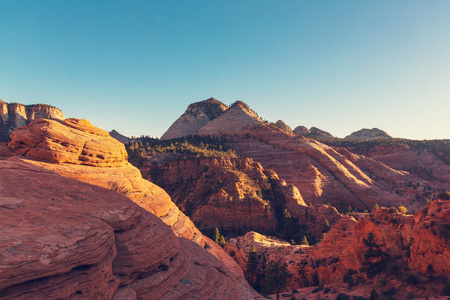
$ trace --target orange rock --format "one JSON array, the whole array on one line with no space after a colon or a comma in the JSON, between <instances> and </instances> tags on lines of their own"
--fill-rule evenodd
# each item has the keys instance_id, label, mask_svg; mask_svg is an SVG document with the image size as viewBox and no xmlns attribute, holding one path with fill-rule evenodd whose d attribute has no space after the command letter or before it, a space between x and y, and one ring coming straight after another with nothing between
<instances>
[{"instance_id":1,"label":"orange rock","mask_svg":"<svg viewBox=\"0 0 450 300\"><path fill-rule=\"evenodd\" d=\"M110 137L108 133L93 126L87 121L71 119L61 122L44 119L38 119L27 126L19 128L11 133L8 147L16 154L35 159L52 163L59 163L80 164L93 166L112 167L119 167L127 164L127 153L123 144ZM85 129L88 131L83 131L79 129Z\"/></svg>"},{"instance_id":2,"label":"orange rock","mask_svg":"<svg viewBox=\"0 0 450 300\"><path fill-rule=\"evenodd\" d=\"M56 172L66 177L72 178L105 188L112 188L112 183L116 190L124 194L144 209L153 213L169 226L178 237L182 237L195 242L202 248L206 249L227 266L237 282L245 287L246 283L242 271L236 263L216 244L202 235L189 218L185 216L171 200L169 195L159 187L150 182L143 179L138 169L134 167L125 160L121 160L121 164L113 165L98 164L92 165L80 164L79 161L68 160L64 162L54 163L45 156L41 155L30 159L26 159L19 157L11 157L9 161L22 162ZM39 152L37 140L59 140L65 137L69 137L72 144L76 143L75 137L97 143L105 141L109 152L117 154L125 151L123 144L110 137L103 136L102 130L92 126L86 121L69 120L70 127L58 122L49 120L38 120L25 127L19 128L10 135L14 137L9 144L11 149L20 155L25 147L18 141L28 142L26 154L33 149ZM52 148L47 148L50 157L54 157L56 152L60 157L71 157L71 149L68 147ZM78 126L79 129L89 128L89 132L83 131L73 128Z\"/></svg>"},{"instance_id":3,"label":"orange rock","mask_svg":"<svg viewBox=\"0 0 450 300\"><path fill-rule=\"evenodd\" d=\"M3 212L0 216L2 235L0 242L0 299L49 299L64 298L87 299L152 299L179 299L187 296L199 299L209 298L226 299L251 299L259 297L244 281L238 281L233 272L198 245L183 238L177 238L163 222L118 193L61 176L47 170L21 162L2 160L0 164L0 208Z\"/></svg>"}]
</instances>

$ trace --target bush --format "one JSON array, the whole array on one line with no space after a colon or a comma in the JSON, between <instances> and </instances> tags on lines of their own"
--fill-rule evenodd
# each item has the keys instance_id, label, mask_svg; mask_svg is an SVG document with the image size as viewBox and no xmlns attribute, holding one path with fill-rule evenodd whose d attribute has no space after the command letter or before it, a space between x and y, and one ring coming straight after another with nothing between
<instances>
[{"instance_id":1,"label":"bush","mask_svg":"<svg viewBox=\"0 0 450 300\"><path fill-rule=\"evenodd\" d=\"M403 213L401 214L406 214L407 212L407 208L404 206L402 205L398 207L399 212Z\"/></svg>"},{"instance_id":2,"label":"bush","mask_svg":"<svg viewBox=\"0 0 450 300\"><path fill-rule=\"evenodd\" d=\"M130 193L130 189L126 188L124 185L119 183L115 181L108 181L108 189L109 189L116 192L121 194L125 196L128 196Z\"/></svg>"}]
</instances>

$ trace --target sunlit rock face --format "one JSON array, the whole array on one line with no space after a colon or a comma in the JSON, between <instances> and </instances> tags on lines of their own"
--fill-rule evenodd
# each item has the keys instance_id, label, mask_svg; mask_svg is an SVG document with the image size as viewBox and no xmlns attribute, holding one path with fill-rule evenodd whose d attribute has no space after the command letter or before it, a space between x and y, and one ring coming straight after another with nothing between
<instances>
[{"instance_id":1,"label":"sunlit rock face","mask_svg":"<svg viewBox=\"0 0 450 300\"><path fill-rule=\"evenodd\" d=\"M365 140L367 141L381 139L391 139L393 138L384 131L377 128L370 129L366 129L364 128L349 135L344 138L344 140Z\"/></svg>"},{"instance_id":2,"label":"sunlit rock face","mask_svg":"<svg viewBox=\"0 0 450 300\"><path fill-rule=\"evenodd\" d=\"M222 114L228 107L219 101L213 98L209 98L209 99L195 103L191 104L187 109L183 115L175 121L165 133L161 136L161 140L165 140L188 136L189 135L195 135L199 129L212 120Z\"/></svg>"},{"instance_id":3,"label":"sunlit rock face","mask_svg":"<svg viewBox=\"0 0 450 300\"><path fill-rule=\"evenodd\" d=\"M408 180L418 181L403 172L394 170L365 157L350 153L341 153L334 148L308 138L292 135L278 128L261 120L245 103L237 102L221 115L207 124L198 131L199 135L229 137L228 146L236 151L238 155L249 157L262 164L264 168L273 170L289 184L296 185L306 203L329 203L339 208L348 207L363 209L369 208L375 203L381 203L385 205L397 203L401 201L408 202L408 199L395 193L394 186L400 183L404 183Z\"/></svg>"},{"instance_id":4,"label":"sunlit rock face","mask_svg":"<svg viewBox=\"0 0 450 300\"><path fill-rule=\"evenodd\" d=\"M125 195L141 207L159 217L163 222L169 226L176 235L192 241L208 251L225 264L235 278L244 288L248 287L243 277L242 271L236 263L216 244L208 238L202 235L190 219L179 210L165 191L156 185L142 178L139 170L126 161L127 155L123 144L112 138L107 132L91 125L87 120L68 119L61 122L41 119L33 122L27 126L19 128L12 133L9 145L10 155L22 155L10 158L10 159L47 169L67 177L76 179L87 183L114 190Z\"/></svg>"},{"instance_id":5,"label":"sunlit rock face","mask_svg":"<svg viewBox=\"0 0 450 300\"><path fill-rule=\"evenodd\" d=\"M5 210L0 214L2 235L0 242L0 268L0 298L6 299L183 299L187 297L199 299L209 298L222 299L253 299L259 297L244 281L240 281L233 272L202 247L184 238L176 237L172 230L157 217L116 192L61 176L53 172L12 158L8 160L0 160L0 209Z\"/></svg>"},{"instance_id":6,"label":"sunlit rock face","mask_svg":"<svg viewBox=\"0 0 450 300\"><path fill-rule=\"evenodd\" d=\"M55 107L43 104L27 105L16 103L7 103L1 100L0 101L0 142L4 142L8 141L9 135L12 131L19 127L24 126L37 119L42 118L52 119L59 120L64 120L65 117L61 110Z\"/></svg>"}]
</instances>

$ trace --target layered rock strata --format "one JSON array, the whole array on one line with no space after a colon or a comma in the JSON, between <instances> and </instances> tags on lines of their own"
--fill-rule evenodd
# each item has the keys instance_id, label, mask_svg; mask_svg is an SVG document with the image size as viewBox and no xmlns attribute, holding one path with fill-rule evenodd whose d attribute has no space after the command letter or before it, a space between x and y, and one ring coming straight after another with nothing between
<instances>
[{"instance_id":1,"label":"layered rock strata","mask_svg":"<svg viewBox=\"0 0 450 300\"><path fill-rule=\"evenodd\" d=\"M167 225L155 216L141 208L125 197L115 192L60 176L50 171L18 161L2 160L0 164L0 202L2 231L0 243L1 266L0 279L0 299L147 299L177 299L189 297L200 299L252 299L258 297L246 283L237 281L235 274L213 256L194 243L183 238L177 238Z\"/></svg>"},{"instance_id":2,"label":"layered rock strata","mask_svg":"<svg viewBox=\"0 0 450 300\"><path fill-rule=\"evenodd\" d=\"M223 113L228 107L219 101L213 98L209 98L209 99L189 105L187 109L184 114L177 119L161 137L161 140L165 140L188 136L189 135L195 135L199 129L209 122Z\"/></svg>"},{"instance_id":3,"label":"layered rock strata","mask_svg":"<svg viewBox=\"0 0 450 300\"><path fill-rule=\"evenodd\" d=\"M8 141L9 135L14 129L24 126L37 119L42 118L61 120L65 119L64 115L61 110L55 107L43 104L25 105L17 103L7 103L1 100L0 101L0 142L4 142Z\"/></svg>"},{"instance_id":4,"label":"layered rock strata","mask_svg":"<svg viewBox=\"0 0 450 300\"><path fill-rule=\"evenodd\" d=\"M377 128L369 129L364 128L358 131L352 133L344 138L344 140L363 140L368 141L380 139L391 139L393 138L384 131Z\"/></svg>"},{"instance_id":5,"label":"layered rock strata","mask_svg":"<svg viewBox=\"0 0 450 300\"><path fill-rule=\"evenodd\" d=\"M13 132L8 147L13 154L26 156L11 157L15 161L20 161L46 169L71 178L112 190L125 195L146 210L153 213L171 227L176 235L193 241L205 248L227 265L237 278L243 278L242 271L232 259L223 252L221 248L209 239L201 234L189 218L185 216L171 200L169 195L162 189L154 184L142 178L139 170L126 161L126 154L123 144L110 137L108 133L83 120L69 119L62 122L41 119L33 122ZM101 152L102 158L97 154Z\"/></svg>"}]
</instances>

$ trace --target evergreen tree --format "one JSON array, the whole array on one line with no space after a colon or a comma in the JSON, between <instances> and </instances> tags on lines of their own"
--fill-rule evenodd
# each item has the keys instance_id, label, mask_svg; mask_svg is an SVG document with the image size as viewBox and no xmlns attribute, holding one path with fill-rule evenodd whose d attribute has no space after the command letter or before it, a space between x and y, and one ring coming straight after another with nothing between
<instances>
[{"instance_id":1,"label":"evergreen tree","mask_svg":"<svg viewBox=\"0 0 450 300\"><path fill-rule=\"evenodd\" d=\"M214 232L213 239L216 244L219 244L221 234L220 236L220 233L218 227L216 227Z\"/></svg>"},{"instance_id":2,"label":"evergreen tree","mask_svg":"<svg viewBox=\"0 0 450 300\"><path fill-rule=\"evenodd\" d=\"M247 270L246 270L248 278L250 278L250 282L252 285L252 287L255 283L255 277L258 270L258 265L259 265L256 248L255 247L254 245L251 245L249 255L248 253Z\"/></svg>"},{"instance_id":3,"label":"evergreen tree","mask_svg":"<svg viewBox=\"0 0 450 300\"><path fill-rule=\"evenodd\" d=\"M224 247L226 243L226 241L223 235L220 235L219 241L218 244L222 247Z\"/></svg>"},{"instance_id":4,"label":"evergreen tree","mask_svg":"<svg viewBox=\"0 0 450 300\"><path fill-rule=\"evenodd\" d=\"M301 239L300 245L305 245L309 246L308 240L307 240L306 236L303 236L302 241Z\"/></svg>"},{"instance_id":5,"label":"evergreen tree","mask_svg":"<svg viewBox=\"0 0 450 300\"><path fill-rule=\"evenodd\" d=\"M370 231L366 239L364 239L363 242L367 249L364 255L365 260L363 263L363 267L367 275L370 277L382 271L385 267L387 262L390 258L389 254L381 250L380 245L376 244L374 234Z\"/></svg>"},{"instance_id":6,"label":"evergreen tree","mask_svg":"<svg viewBox=\"0 0 450 300\"><path fill-rule=\"evenodd\" d=\"M279 299L279 294L281 290L285 289L292 275L287 269L286 264L281 264L280 260L276 261L271 261L265 271L265 279L264 292L267 293L276 292L277 300Z\"/></svg>"}]
</instances>

